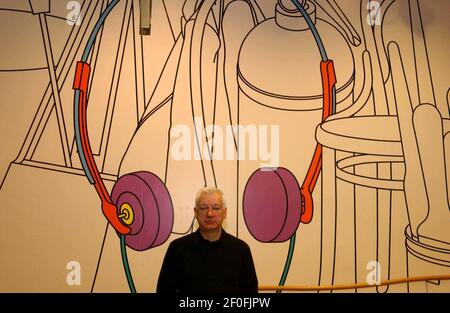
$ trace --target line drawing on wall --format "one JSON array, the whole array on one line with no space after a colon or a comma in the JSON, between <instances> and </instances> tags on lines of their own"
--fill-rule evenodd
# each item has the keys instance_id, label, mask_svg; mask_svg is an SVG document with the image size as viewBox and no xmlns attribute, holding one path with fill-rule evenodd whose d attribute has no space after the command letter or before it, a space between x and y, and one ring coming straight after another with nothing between
<instances>
[{"instance_id":1,"label":"line drawing on wall","mask_svg":"<svg viewBox=\"0 0 450 313\"><path fill-rule=\"evenodd\" d=\"M342 289L346 292L387 292L450 291L449 181L450 88L447 75L450 64L442 51L449 47L447 19L443 13L450 8L448 1L400 0L184 0L81 0L77 1L27 0L0 3L1 40L0 80L4 97L1 104L2 156L0 160L0 193L9 222L2 230L2 291L62 291L103 292L154 291L164 252L171 240L196 230L193 208L195 192L206 185L222 188L229 204L225 230L250 243L262 291L305 290L301 286L317 286L316 290ZM66 263L75 259L81 266L82 284L73 286L65 285ZM371 264L377 264L377 283L368 284Z\"/></svg>"}]
</instances>

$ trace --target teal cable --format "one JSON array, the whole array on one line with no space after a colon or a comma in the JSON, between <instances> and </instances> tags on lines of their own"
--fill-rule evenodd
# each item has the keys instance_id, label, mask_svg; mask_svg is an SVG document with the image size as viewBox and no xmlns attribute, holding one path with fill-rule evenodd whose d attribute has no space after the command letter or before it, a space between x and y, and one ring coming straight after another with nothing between
<instances>
[{"instance_id":1,"label":"teal cable","mask_svg":"<svg viewBox=\"0 0 450 313\"><path fill-rule=\"evenodd\" d=\"M291 237L289 243L289 248L288 253L285 264L284 268L283 273L280 279L279 286L284 286L287 276L289 272L290 266L292 261L295 244L296 234L295 232ZM277 293L281 293L281 290L277 290Z\"/></svg>"},{"instance_id":2,"label":"teal cable","mask_svg":"<svg viewBox=\"0 0 450 313\"><path fill-rule=\"evenodd\" d=\"M126 250L125 235L120 235L120 240L121 250L122 260L126 276L130 290L131 293L136 293L136 291L132 277L128 261Z\"/></svg>"}]
</instances>

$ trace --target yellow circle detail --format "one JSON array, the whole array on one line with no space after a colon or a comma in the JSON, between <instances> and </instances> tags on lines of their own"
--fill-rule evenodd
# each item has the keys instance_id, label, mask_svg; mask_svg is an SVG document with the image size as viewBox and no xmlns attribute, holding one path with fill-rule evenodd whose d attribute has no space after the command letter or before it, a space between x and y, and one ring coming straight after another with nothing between
<instances>
[{"instance_id":1,"label":"yellow circle detail","mask_svg":"<svg viewBox=\"0 0 450 313\"><path fill-rule=\"evenodd\" d=\"M126 225L130 225L133 222L134 218L133 210L130 204L129 204L125 202L120 207L120 215L121 219Z\"/></svg>"}]
</instances>

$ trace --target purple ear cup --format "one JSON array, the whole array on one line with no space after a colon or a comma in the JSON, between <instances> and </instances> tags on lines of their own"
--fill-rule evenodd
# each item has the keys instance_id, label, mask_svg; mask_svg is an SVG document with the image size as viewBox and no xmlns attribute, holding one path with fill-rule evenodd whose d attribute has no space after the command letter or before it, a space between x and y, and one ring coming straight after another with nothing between
<instances>
[{"instance_id":1,"label":"purple ear cup","mask_svg":"<svg viewBox=\"0 0 450 313\"><path fill-rule=\"evenodd\" d=\"M126 235L126 243L130 248L140 251L149 249L163 244L168 238L172 230L174 217L172 203L170 195L165 185L158 176L149 172L141 171L124 175L118 179L113 188L111 196L112 201L116 204L119 217L122 223L128 226L131 230L130 234Z\"/></svg>"},{"instance_id":2,"label":"purple ear cup","mask_svg":"<svg viewBox=\"0 0 450 313\"><path fill-rule=\"evenodd\" d=\"M244 191L243 200L243 214L247 228L255 239L262 242L283 242L289 239L296 231L300 222L301 210L301 198L299 185L294 175L288 170L284 168L270 169L261 168L257 170L252 174L247 183Z\"/></svg>"}]
</instances>

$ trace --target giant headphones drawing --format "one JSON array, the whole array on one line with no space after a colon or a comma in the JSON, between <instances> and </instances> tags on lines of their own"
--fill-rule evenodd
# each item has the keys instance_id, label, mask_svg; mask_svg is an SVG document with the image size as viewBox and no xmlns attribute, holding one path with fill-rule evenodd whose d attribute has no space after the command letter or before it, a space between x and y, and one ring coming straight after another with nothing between
<instances>
[{"instance_id":1,"label":"giant headphones drawing","mask_svg":"<svg viewBox=\"0 0 450 313\"><path fill-rule=\"evenodd\" d=\"M120 0L113 0L108 5L95 25L83 53L81 61L77 62L74 84L74 124L77 149L84 172L89 181L94 187L101 201L101 209L107 220L120 236L122 258L130 290L135 292L126 254L126 246L141 251L163 244L171 234L174 217L172 201L164 182L155 174L143 171L127 174L118 179L109 195L94 159L89 139L87 125L87 94L89 82L90 66L87 62L97 36L107 17ZM301 187L292 173L284 168L268 169L260 169L254 172L246 184L243 199L244 218L248 229L257 240L265 242L281 242L291 239L292 244L295 240L295 234L300 222L309 224L313 215L313 203L312 194L321 169L321 145L317 144L309 169ZM333 62L329 60L318 32L303 5L296 0L292 1L305 19L318 45L322 59L320 66L323 92L323 106L322 121L335 111L336 102L335 77ZM270 188L270 193L264 192L265 188ZM273 219L275 215L280 218Z\"/></svg>"}]
</instances>

